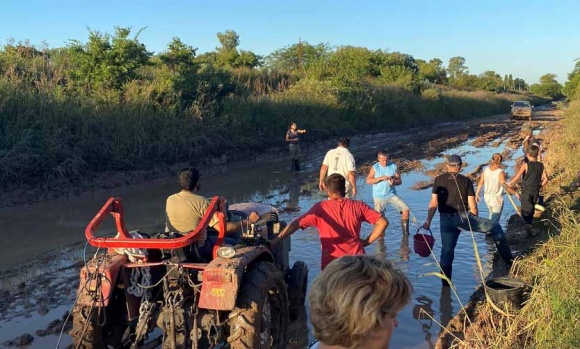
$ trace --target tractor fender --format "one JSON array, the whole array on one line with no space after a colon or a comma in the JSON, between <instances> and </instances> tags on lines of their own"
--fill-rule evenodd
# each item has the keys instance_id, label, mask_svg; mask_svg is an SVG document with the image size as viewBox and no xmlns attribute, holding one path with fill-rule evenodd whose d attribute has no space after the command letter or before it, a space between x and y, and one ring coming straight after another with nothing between
<instances>
[{"instance_id":1,"label":"tractor fender","mask_svg":"<svg viewBox=\"0 0 580 349\"><path fill-rule=\"evenodd\" d=\"M86 267L82 268L80 272L80 283L77 292L77 304L83 306L89 306L106 307L109 303L114 289L116 285L117 277L122 266L128 263L128 259L126 255L122 254L107 254L102 257L93 259L87 263Z\"/></svg>"},{"instance_id":2,"label":"tractor fender","mask_svg":"<svg viewBox=\"0 0 580 349\"><path fill-rule=\"evenodd\" d=\"M266 261L273 262L273 257L269 249L261 245L256 246L247 246L234 248L236 252L233 257L228 259L219 257L212 260L202 272L202 285L199 302L199 308L217 310L231 310L235 308L236 304L237 296L244 273L249 266L254 263L260 261Z\"/></svg>"}]
</instances>

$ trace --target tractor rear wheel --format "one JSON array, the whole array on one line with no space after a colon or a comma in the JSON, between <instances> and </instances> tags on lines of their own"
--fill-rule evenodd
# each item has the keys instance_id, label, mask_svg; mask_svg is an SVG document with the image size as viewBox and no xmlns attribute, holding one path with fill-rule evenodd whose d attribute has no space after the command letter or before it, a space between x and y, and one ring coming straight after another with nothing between
<instances>
[{"instance_id":1,"label":"tractor rear wheel","mask_svg":"<svg viewBox=\"0 0 580 349\"><path fill-rule=\"evenodd\" d=\"M282 349L287 347L288 307L288 297L284 280L282 273L271 262L259 262L249 268L243 277L237 300L236 308L228 315L230 325L228 341L232 349L265 348L277 348Z\"/></svg>"},{"instance_id":2,"label":"tractor rear wheel","mask_svg":"<svg viewBox=\"0 0 580 349\"><path fill-rule=\"evenodd\" d=\"M70 334L73 341L73 347L81 349L107 349L107 346L104 341L102 327L97 325L98 311L98 307L79 306L75 306L72 311L73 325Z\"/></svg>"},{"instance_id":3,"label":"tractor rear wheel","mask_svg":"<svg viewBox=\"0 0 580 349\"><path fill-rule=\"evenodd\" d=\"M290 272L290 278L288 286L289 310L289 317L291 321L295 321L299 318L302 307L304 307L306 295L308 279L308 267L303 261L296 261L293 266Z\"/></svg>"},{"instance_id":4,"label":"tractor rear wheel","mask_svg":"<svg viewBox=\"0 0 580 349\"><path fill-rule=\"evenodd\" d=\"M72 310L73 324L70 334L73 341L73 347L80 349L108 349L110 348L121 349L130 347L129 337L131 333L131 328L123 315L123 310L125 309L124 296L119 296L120 292L115 292L110 304L105 308L76 305Z\"/></svg>"}]
</instances>

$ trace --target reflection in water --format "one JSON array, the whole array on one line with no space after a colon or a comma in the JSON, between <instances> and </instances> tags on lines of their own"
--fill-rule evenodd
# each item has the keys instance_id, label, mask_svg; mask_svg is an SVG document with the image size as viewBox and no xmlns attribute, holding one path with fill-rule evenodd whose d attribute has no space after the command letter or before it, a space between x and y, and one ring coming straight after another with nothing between
<instances>
[{"instance_id":1,"label":"reflection in water","mask_svg":"<svg viewBox=\"0 0 580 349\"><path fill-rule=\"evenodd\" d=\"M288 191L289 198L287 204L287 210L292 211L299 211L300 209L299 205L299 201L301 190L301 184L299 180L299 178L291 178L288 182Z\"/></svg>"},{"instance_id":2,"label":"reflection in water","mask_svg":"<svg viewBox=\"0 0 580 349\"><path fill-rule=\"evenodd\" d=\"M385 234L382 234L375 242L376 246L376 250L375 253L378 258L382 259L386 259L386 253Z\"/></svg>"},{"instance_id":3,"label":"reflection in water","mask_svg":"<svg viewBox=\"0 0 580 349\"><path fill-rule=\"evenodd\" d=\"M432 328L433 322L434 311L431 306L433 302L431 299L423 295L416 298L418 303L414 305L413 310L413 318L417 320L421 325L421 329L425 334L425 340L430 348L434 348L434 344L432 340L432 335L430 329Z\"/></svg>"},{"instance_id":4,"label":"reflection in water","mask_svg":"<svg viewBox=\"0 0 580 349\"><path fill-rule=\"evenodd\" d=\"M287 349L298 349L307 348L309 343L309 333L307 317L307 313L305 307L303 306L300 311L299 318L288 326L288 344Z\"/></svg>"},{"instance_id":5,"label":"reflection in water","mask_svg":"<svg viewBox=\"0 0 580 349\"><path fill-rule=\"evenodd\" d=\"M408 261L410 257L409 238L409 234L402 234L401 244L399 250L401 257L402 260Z\"/></svg>"},{"instance_id":6,"label":"reflection in water","mask_svg":"<svg viewBox=\"0 0 580 349\"><path fill-rule=\"evenodd\" d=\"M401 260L405 261L409 261L410 257L409 238L409 234L402 234L402 236L399 250L398 250ZM381 259L387 259L387 249L385 241L385 234L384 234L374 242L376 244L375 253L376 256Z\"/></svg>"},{"instance_id":7,"label":"reflection in water","mask_svg":"<svg viewBox=\"0 0 580 349\"><path fill-rule=\"evenodd\" d=\"M445 327L453 317L454 312L453 311L451 292L451 287L445 286L441 286L440 303L440 324Z\"/></svg>"}]
</instances>

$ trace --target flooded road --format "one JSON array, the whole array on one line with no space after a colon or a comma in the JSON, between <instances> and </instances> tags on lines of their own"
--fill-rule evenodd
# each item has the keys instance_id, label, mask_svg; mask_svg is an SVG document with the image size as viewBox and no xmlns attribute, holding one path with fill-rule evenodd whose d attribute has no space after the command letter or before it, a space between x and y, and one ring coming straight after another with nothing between
<instances>
[{"instance_id":1,"label":"flooded road","mask_svg":"<svg viewBox=\"0 0 580 349\"><path fill-rule=\"evenodd\" d=\"M58 331L41 335L36 331L48 329L50 321L61 318L74 302L79 267L83 265L84 251L84 229L109 196L121 196L125 207L127 228L149 233L161 232L164 225L164 207L167 196L178 191L175 178L170 178L145 184L98 191L42 203L0 209L0 290L17 290L0 294L5 299L0 308L0 344L26 333L33 335L35 340L26 348L55 348L58 338ZM433 258L422 258L413 252L413 235L426 218L431 189L415 190L410 188L415 182L432 180L424 172L433 169L444 160L440 156L421 161L425 169L402 174L403 184L397 188L398 194L409 204L412 213L411 236L408 241L402 239L399 215L391 210L386 215L390 222L384 241L384 249L377 243L367 247L367 253L382 253L408 275L414 287L413 301L399 314L399 326L392 339L392 348L433 348L440 329L439 324L446 324L482 281L476 268L471 236L464 232L460 237L456 249L454 267L454 282L458 287L459 300L445 288L437 277L424 275L438 270ZM250 201L271 204L280 210L280 219L290 221L325 197L318 191L317 182L319 165L326 150L335 145L331 142L320 146L305 149L306 160L300 173L290 172L286 157L266 163L228 165L203 174L201 194L206 196L225 195L231 203ZM291 264L296 260L305 261L309 267L309 284L320 271L320 246L316 229L295 232L292 238ZM473 139L469 138L455 148L446 150L445 154L460 154L467 165L462 173L469 173L479 165L487 162L493 153L503 151L508 140L499 135L482 147L471 146ZM304 348L312 338L308 331L309 326L305 315L301 322L292 324L289 335L291 348ZM385 141L372 142L367 139L358 149L355 141L351 146L359 166L366 160L374 158L373 152L385 145ZM493 246L483 235L476 233L474 237L482 259L485 274L492 268ZM358 199L372 205L372 186L365 184L366 174L358 177ZM431 229L436 240L434 250L438 258L440 246L437 214ZM501 222L505 226L514 209L505 204ZM509 174L513 175L514 160L504 162ZM65 333L59 345L62 349L71 341ZM371 233L371 226L363 224L362 237ZM487 217L486 206L480 202L480 216ZM394 155L395 160L404 157L404 153ZM113 224L103 229L113 231Z\"/></svg>"}]
</instances>

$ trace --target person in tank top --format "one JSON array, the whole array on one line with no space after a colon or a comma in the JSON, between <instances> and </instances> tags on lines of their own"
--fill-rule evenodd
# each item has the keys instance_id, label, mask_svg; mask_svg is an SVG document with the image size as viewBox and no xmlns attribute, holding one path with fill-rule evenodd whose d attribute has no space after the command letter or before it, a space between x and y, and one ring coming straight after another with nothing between
<instances>
[{"instance_id":1,"label":"person in tank top","mask_svg":"<svg viewBox=\"0 0 580 349\"><path fill-rule=\"evenodd\" d=\"M518 180L523 177L521 184L521 192L520 196L521 208L521 213L524 220L527 224L532 224L535 208L539 195L540 188L546 185L548 181L548 176L543 164L538 161L539 147L535 145L531 145L527 154L528 162L524 162L517 173L508 184L510 187Z\"/></svg>"},{"instance_id":2,"label":"person in tank top","mask_svg":"<svg viewBox=\"0 0 580 349\"><path fill-rule=\"evenodd\" d=\"M481 201L480 194L482 187L484 188L484 200L488 208L489 215L489 219L495 222L499 222L503 207L503 186L506 181L506 176L502 166L503 156L499 153L495 153L492 157L490 166L485 168L479 180L476 192L476 202L479 203Z\"/></svg>"}]
</instances>

